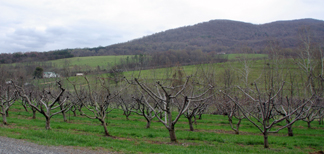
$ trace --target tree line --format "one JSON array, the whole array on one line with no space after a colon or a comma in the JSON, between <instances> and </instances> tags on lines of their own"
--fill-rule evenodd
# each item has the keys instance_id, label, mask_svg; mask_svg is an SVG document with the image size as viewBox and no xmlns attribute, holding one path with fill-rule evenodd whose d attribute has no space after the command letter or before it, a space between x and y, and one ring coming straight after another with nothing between
<instances>
[{"instance_id":1,"label":"tree line","mask_svg":"<svg viewBox=\"0 0 324 154\"><path fill-rule=\"evenodd\" d=\"M46 52L29 52L21 53L23 52L9 53L1 53L0 56L0 64L20 63L25 62L42 61L46 61L60 59L69 58L74 57L68 49L64 49L66 50L61 50Z\"/></svg>"}]
</instances>

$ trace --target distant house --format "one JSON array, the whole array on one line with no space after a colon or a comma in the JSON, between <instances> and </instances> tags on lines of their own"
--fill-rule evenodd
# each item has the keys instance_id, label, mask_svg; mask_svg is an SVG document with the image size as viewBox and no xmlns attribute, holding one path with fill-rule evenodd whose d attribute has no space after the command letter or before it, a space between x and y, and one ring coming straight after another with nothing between
<instances>
[{"instance_id":1,"label":"distant house","mask_svg":"<svg viewBox=\"0 0 324 154\"><path fill-rule=\"evenodd\" d=\"M53 72L44 72L43 74L43 78L53 78L60 77L60 75Z\"/></svg>"},{"instance_id":2,"label":"distant house","mask_svg":"<svg viewBox=\"0 0 324 154\"><path fill-rule=\"evenodd\" d=\"M76 73L76 76L83 76L85 74L83 73Z\"/></svg>"},{"instance_id":3,"label":"distant house","mask_svg":"<svg viewBox=\"0 0 324 154\"><path fill-rule=\"evenodd\" d=\"M220 53L216 53L219 54L227 54L224 52L218 52Z\"/></svg>"}]
</instances>

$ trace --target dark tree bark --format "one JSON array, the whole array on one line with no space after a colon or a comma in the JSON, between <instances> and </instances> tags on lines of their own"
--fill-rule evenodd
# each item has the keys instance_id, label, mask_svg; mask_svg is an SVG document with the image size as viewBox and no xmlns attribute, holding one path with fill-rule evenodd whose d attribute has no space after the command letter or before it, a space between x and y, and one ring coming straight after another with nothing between
<instances>
[{"instance_id":1,"label":"dark tree bark","mask_svg":"<svg viewBox=\"0 0 324 154\"><path fill-rule=\"evenodd\" d=\"M0 106L1 110L0 113L2 116L4 126L5 125L7 125L7 117L9 116L9 112L8 112L10 107L14 104L17 98L17 92L12 85L8 85L4 86L0 86Z\"/></svg>"},{"instance_id":2,"label":"dark tree bark","mask_svg":"<svg viewBox=\"0 0 324 154\"><path fill-rule=\"evenodd\" d=\"M187 118L189 123L190 131L194 131L192 119L192 117L188 118Z\"/></svg>"},{"instance_id":3,"label":"dark tree bark","mask_svg":"<svg viewBox=\"0 0 324 154\"><path fill-rule=\"evenodd\" d=\"M151 124L151 121L147 119L146 118L147 121L146 128L150 128Z\"/></svg>"},{"instance_id":4,"label":"dark tree bark","mask_svg":"<svg viewBox=\"0 0 324 154\"><path fill-rule=\"evenodd\" d=\"M46 130L50 130L51 129L50 124L50 120L51 118L50 117L46 117L46 123L45 128Z\"/></svg>"},{"instance_id":5,"label":"dark tree bark","mask_svg":"<svg viewBox=\"0 0 324 154\"><path fill-rule=\"evenodd\" d=\"M264 138L264 148L269 148L268 136L268 132L266 130L263 134Z\"/></svg>"},{"instance_id":6,"label":"dark tree bark","mask_svg":"<svg viewBox=\"0 0 324 154\"><path fill-rule=\"evenodd\" d=\"M175 132L174 125L169 129L169 134L171 142L177 142L177 140Z\"/></svg>"},{"instance_id":7,"label":"dark tree bark","mask_svg":"<svg viewBox=\"0 0 324 154\"><path fill-rule=\"evenodd\" d=\"M6 115L3 114L2 116L3 120L3 124L6 125L7 125Z\"/></svg>"}]
</instances>

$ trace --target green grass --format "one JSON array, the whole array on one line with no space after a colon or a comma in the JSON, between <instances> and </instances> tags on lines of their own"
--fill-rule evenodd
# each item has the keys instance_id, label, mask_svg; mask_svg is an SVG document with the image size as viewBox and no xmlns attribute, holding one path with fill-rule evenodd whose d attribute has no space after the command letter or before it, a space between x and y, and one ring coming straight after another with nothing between
<instances>
[{"instance_id":1,"label":"green grass","mask_svg":"<svg viewBox=\"0 0 324 154\"><path fill-rule=\"evenodd\" d=\"M150 69L146 70L134 71L123 72L123 74L127 79L131 80L135 78L138 78L149 81L153 79L160 80L165 79L169 74L169 78L175 72L181 69L184 74L184 77L194 74L198 71L202 72L203 71L209 71L214 73L215 75L213 79L217 85L221 87L224 79L222 75L225 69L232 69L235 74L237 75L233 84L237 85L243 85L243 80L240 80L238 76L241 74L237 73L243 70L243 62L237 59L235 61L230 61L223 63L205 64L193 65L181 66L177 66L166 68ZM264 78L259 76L265 74L267 70L269 70L267 63L271 61L264 59L260 60L249 60L248 65L250 70L248 80L248 86L255 82L263 82ZM292 59L284 59L280 65L282 73L282 79L286 81L286 86L288 85L289 79L287 75L289 70L297 74L301 72L301 71L297 69L298 67ZM258 57L265 57L268 55L262 54L229 54L228 57L230 59L234 59L240 56L245 56L249 58ZM97 76L105 78L109 78L109 73L105 73L107 74L93 75L88 76L89 80L94 81ZM79 77L70 77L69 79L72 81L80 81L83 86L85 84L83 79ZM260 85L259 85L259 87L265 87ZM45 80L51 80L50 78ZM202 73L197 73L200 75ZM39 82L43 83L44 81Z\"/></svg>"},{"instance_id":2,"label":"green grass","mask_svg":"<svg viewBox=\"0 0 324 154\"><path fill-rule=\"evenodd\" d=\"M227 54L228 58L228 60L240 59L241 57L250 58L266 58L269 56L266 54Z\"/></svg>"},{"instance_id":3,"label":"green grass","mask_svg":"<svg viewBox=\"0 0 324 154\"><path fill-rule=\"evenodd\" d=\"M225 116L211 115L203 115L202 120L197 120L197 125L194 124L195 132L188 131L189 128L187 120L182 116L176 126L176 135L179 143L170 143L168 132L163 125L154 119L150 129L145 128L146 122L143 117L132 114L127 121L121 110L113 110L108 116L106 120L108 123L108 129L113 138L103 136L104 132L103 128L98 120L94 120L79 116L73 118L72 113L68 113L68 122L63 122L62 114L57 115L52 118L51 123L52 130L45 130L45 118L41 115L37 113L37 119L31 119L32 113L25 112L21 105L17 103L10 110L8 120L9 126L0 125L0 135L20 139L24 139L38 144L60 146L58 145L85 147L91 149L106 149L107 151L127 153L306 153L324 150L324 125L319 125L317 121L312 123L312 129L308 129L305 122L299 121L294 124L294 137L288 137L286 128L276 134L271 134L269 137L270 149L263 149L263 137L260 133L250 122L243 120L240 129L240 135L235 135L230 128L227 118Z\"/></svg>"},{"instance_id":4,"label":"green grass","mask_svg":"<svg viewBox=\"0 0 324 154\"><path fill-rule=\"evenodd\" d=\"M121 58L122 59L127 59L125 58L129 57L133 55L119 55L113 56L109 55L111 56L99 56L81 57L77 57L62 59L49 61L47 62L52 63L56 65L57 67L61 68L65 65L63 64L68 64L71 66L83 66L98 67L96 66L105 67L110 67L120 63Z\"/></svg>"}]
</instances>

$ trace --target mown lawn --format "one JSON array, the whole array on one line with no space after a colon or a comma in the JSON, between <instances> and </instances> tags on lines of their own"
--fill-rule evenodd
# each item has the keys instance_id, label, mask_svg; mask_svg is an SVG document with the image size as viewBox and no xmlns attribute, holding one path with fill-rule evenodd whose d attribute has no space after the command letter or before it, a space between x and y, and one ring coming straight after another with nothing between
<instances>
[{"instance_id":1,"label":"mown lawn","mask_svg":"<svg viewBox=\"0 0 324 154\"><path fill-rule=\"evenodd\" d=\"M176 135L179 143L171 143L169 139L169 134L165 127L155 119L150 128L146 129L146 122L144 118L134 114L130 116L130 120L127 121L121 110L114 110L109 114L106 120L108 123L108 130L113 137L104 137L104 131L99 121L80 116L74 117L72 113L68 113L68 122L63 122L62 115L57 115L52 118L51 123L52 130L45 130L45 118L41 115L37 113L37 119L31 119L33 113L24 111L23 107L18 102L9 110L9 116L7 120L9 125L0 125L0 135L20 139L24 139L38 144L59 146L57 145L83 147L96 150L97 149L108 151L127 153L304 153L315 152L324 150L324 125L321 125L316 121L312 123L312 128L308 129L306 123L300 121L294 124L294 137L288 137L286 128L275 134L271 134L269 138L270 149L263 149L263 137L257 129L247 121L242 122L239 135L234 134L229 125L227 118L224 116L207 114L202 116L202 120L197 120L197 124L194 125L195 131L191 132L188 125L187 119L182 117L176 125Z\"/></svg>"}]
</instances>

